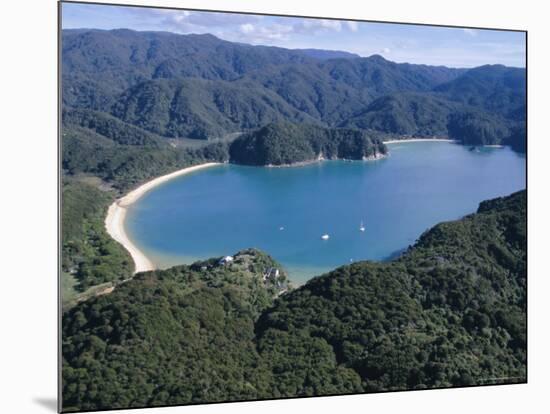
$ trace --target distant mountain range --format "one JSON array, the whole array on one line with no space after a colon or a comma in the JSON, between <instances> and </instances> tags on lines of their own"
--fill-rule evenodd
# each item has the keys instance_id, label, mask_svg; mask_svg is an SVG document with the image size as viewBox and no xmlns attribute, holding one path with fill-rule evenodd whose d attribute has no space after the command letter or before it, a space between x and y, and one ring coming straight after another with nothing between
<instances>
[{"instance_id":1,"label":"distant mountain range","mask_svg":"<svg viewBox=\"0 0 550 414\"><path fill-rule=\"evenodd\" d=\"M509 144L521 152L525 147L526 69L490 65L469 69L456 69L448 67L393 63L377 55L364 58L347 52L255 46L221 40L212 35L181 35L164 32L140 32L123 29L106 31L78 29L62 31L63 104L66 112L75 109L105 113L141 131L165 138L213 139L233 133L253 130L274 122L304 123L333 128L343 127L377 131L403 136L445 136L461 140L468 144Z\"/></svg>"},{"instance_id":2,"label":"distant mountain range","mask_svg":"<svg viewBox=\"0 0 550 414\"><path fill-rule=\"evenodd\" d=\"M357 54L344 51L327 50L319 49L315 49L309 48L307 49L293 49L296 51L302 52L310 57L323 60L327 59L344 58L357 58L361 57Z\"/></svg>"}]
</instances>

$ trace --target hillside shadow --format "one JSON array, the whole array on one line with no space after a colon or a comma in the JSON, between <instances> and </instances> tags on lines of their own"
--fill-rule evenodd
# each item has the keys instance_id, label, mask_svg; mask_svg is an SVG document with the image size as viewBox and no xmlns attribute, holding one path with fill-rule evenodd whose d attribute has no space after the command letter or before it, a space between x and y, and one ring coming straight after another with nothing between
<instances>
[{"instance_id":1,"label":"hillside shadow","mask_svg":"<svg viewBox=\"0 0 550 414\"><path fill-rule=\"evenodd\" d=\"M393 252L386 257L381 260L381 262L389 262L397 259L403 255L408 249L408 247L400 249L399 249Z\"/></svg>"}]
</instances>

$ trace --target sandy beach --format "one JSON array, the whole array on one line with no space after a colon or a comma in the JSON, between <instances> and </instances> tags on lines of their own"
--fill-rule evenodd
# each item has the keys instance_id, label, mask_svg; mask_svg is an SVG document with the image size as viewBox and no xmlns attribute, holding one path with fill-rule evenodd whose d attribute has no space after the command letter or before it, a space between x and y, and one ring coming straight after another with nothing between
<instances>
[{"instance_id":1,"label":"sandy beach","mask_svg":"<svg viewBox=\"0 0 550 414\"><path fill-rule=\"evenodd\" d=\"M107 231L112 238L124 246L126 250L130 253L135 265L134 273L145 271L154 270L155 266L133 243L125 232L124 223L128 206L135 202L147 192L153 188L174 178L199 170L217 165L220 163L207 163L185 168L156 178L145 183L114 202L109 208L105 221L105 226Z\"/></svg>"},{"instance_id":2,"label":"sandy beach","mask_svg":"<svg viewBox=\"0 0 550 414\"><path fill-rule=\"evenodd\" d=\"M413 138L411 139L392 140L384 141L383 140L384 144L404 143L415 142L427 142L431 141L448 142L457 142L456 140L440 138Z\"/></svg>"}]
</instances>

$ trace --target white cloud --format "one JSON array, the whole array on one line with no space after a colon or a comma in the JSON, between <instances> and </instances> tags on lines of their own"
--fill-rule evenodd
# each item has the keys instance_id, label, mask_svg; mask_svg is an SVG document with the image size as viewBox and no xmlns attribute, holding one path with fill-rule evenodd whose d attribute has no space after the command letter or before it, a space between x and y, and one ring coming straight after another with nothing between
<instances>
[{"instance_id":1,"label":"white cloud","mask_svg":"<svg viewBox=\"0 0 550 414\"><path fill-rule=\"evenodd\" d=\"M241 24L239 27L240 32L246 34L253 32L255 29L254 25L253 25L250 23L244 23L246 24Z\"/></svg>"},{"instance_id":2,"label":"white cloud","mask_svg":"<svg viewBox=\"0 0 550 414\"><path fill-rule=\"evenodd\" d=\"M318 19L305 19L299 24L295 24L294 28L296 32L313 34L318 32L327 31L335 31L340 32L343 24L339 21L334 20Z\"/></svg>"},{"instance_id":3,"label":"white cloud","mask_svg":"<svg viewBox=\"0 0 550 414\"><path fill-rule=\"evenodd\" d=\"M463 32L470 36L474 37L477 36L477 31L473 29L467 28L462 28Z\"/></svg>"},{"instance_id":4,"label":"white cloud","mask_svg":"<svg viewBox=\"0 0 550 414\"><path fill-rule=\"evenodd\" d=\"M224 39L236 41L253 44L275 44L279 42L286 42L291 39L291 35L294 31L294 27L290 25L279 24L277 23L261 25L260 23L256 24L246 23L238 26L238 30L229 30L222 33L221 34Z\"/></svg>"},{"instance_id":5,"label":"white cloud","mask_svg":"<svg viewBox=\"0 0 550 414\"><path fill-rule=\"evenodd\" d=\"M188 13L187 13L183 12L185 13L180 13L170 16L170 18L173 22L180 23L186 20L188 16Z\"/></svg>"},{"instance_id":6,"label":"white cloud","mask_svg":"<svg viewBox=\"0 0 550 414\"><path fill-rule=\"evenodd\" d=\"M238 25L238 33L232 32L228 30L225 37L248 43L257 44L274 44L278 42L288 42L296 35L313 35L317 33L328 32L340 32L344 26L342 22L333 20L321 19L305 19L298 22L292 22L287 19L280 18L273 20L268 24L266 20L254 24L250 23L246 23Z\"/></svg>"},{"instance_id":7,"label":"white cloud","mask_svg":"<svg viewBox=\"0 0 550 414\"><path fill-rule=\"evenodd\" d=\"M194 24L206 27L234 26L249 23L256 23L262 20L262 16L242 14L211 12L189 12L189 21Z\"/></svg>"},{"instance_id":8,"label":"white cloud","mask_svg":"<svg viewBox=\"0 0 550 414\"><path fill-rule=\"evenodd\" d=\"M391 53L391 49L386 47L386 48L381 49L380 52L380 53L385 54L389 54Z\"/></svg>"},{"instance_id":9,"label":"white cloud","mask_svg":"<svg viewBox=\"0 0 550 414\"><path fill-rule=\"evenodd\" d=\"M332 20L319 20L321 27L325 28L339 32L341 29L342 25L340 21Z\"/></svg>"},{"instance_id":10,"label":"white cloud","mask_svg":"<svg viewBox=\"0 0 550 414\"><path fill-rule=\"evenodd\" d=\"M165 26L170 30L180 33L211 33L223 31L230 31L232 28L240 30L245 30L262 19L262 16L212 12L194 12L183 10L155 9L151 9L150 13L161 17L161 24Z\"/></svg>"},{"instance_id":11,"label":"white cloud","mask_svg":"<svg viewBox=\"0 0 550 414\"><path fill-rule=\"evenodd\" d=\"M353 32L357 32L358 30L358 23L354 21L347 21L346 23L350 31L351 30Z\"/></svg>"},{"instance_id":12,"label":"white cloud","mask_svg":"<svg viewBox=\"0 0 550 414\"><path fill-rule=\"evenodd\" d=\"M188 16L192 13L191 12L186 10L180 10L160 9L149 9L148 12L151 11L154 13L164 15L181 15ZM141 12L141 9L137 9L138 12Z\"/></svg>"}]
</instances>

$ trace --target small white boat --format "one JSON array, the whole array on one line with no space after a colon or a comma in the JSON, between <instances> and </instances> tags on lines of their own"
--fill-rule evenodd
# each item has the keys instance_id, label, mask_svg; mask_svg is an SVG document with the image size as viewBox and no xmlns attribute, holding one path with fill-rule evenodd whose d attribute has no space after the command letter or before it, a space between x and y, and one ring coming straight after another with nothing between
<instances>
[{"instance_id":1,"label":"small white boat","mask_svg":"<svg viewBox=\"0 0 550 414\"><path fill-rule=\"evenodd\" d=\"M363 222L362 220L359 228L359 229L362 233L363 232L365 231L365 227L363 223Z\"/></svg>"},{"instance_id":2,"label":"small white boat","mask_svg":"<svg viewBox=\"0 0 550 414\"><path fill-rule=\"evenodd\" d=\"M327 234L323 234L321 237L322 240L327 240L329 239L329 235Z\"/></svg>"}]
</instances>

